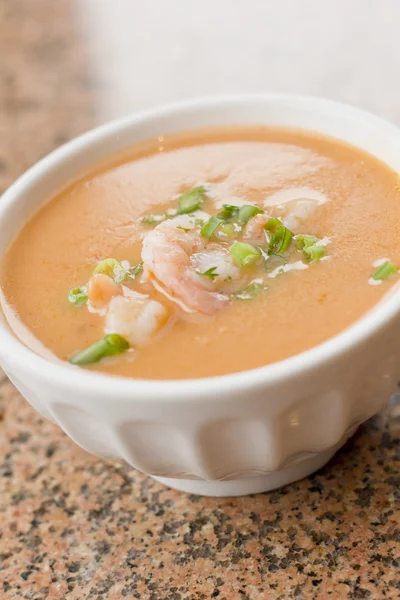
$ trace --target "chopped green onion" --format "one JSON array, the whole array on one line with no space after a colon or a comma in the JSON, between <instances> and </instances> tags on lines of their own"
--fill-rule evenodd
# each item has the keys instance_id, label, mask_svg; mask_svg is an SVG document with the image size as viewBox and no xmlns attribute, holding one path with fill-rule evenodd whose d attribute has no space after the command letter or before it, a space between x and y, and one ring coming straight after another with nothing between
<instances>
[{"instance_id":1,"label":"chopped green onion","mask_svg":"<svg viewBox=\"0 0 400 600\"><path fill-rule=\"evenodd\" d=\"M217 237L223 240L231 239L235 237L235 233L234 225L231 223L223 223L218 229L216 232Z\"/></svg>"},{"instance_id":2,"label":"chopped green onion","mask_svg":"<svg viewBox=\"0 0 400 600\"><path fill-rule=\"evenodd\" d=\"M303 254L308 261L312 263L317 261L324 256L325 252L324 246L317 244L320 242L319 238L312 235L306 234L301 234L296 236L295 240L297 248L303 252Z\"/></svg>"},{"instance_id":3,"label":"chopped green onion","mask_svg":"<svg viewBox=\"0 0 400 600\"><path fill-rule=\"evenodd\" d=\"M102 339L96 342L84 350L73 356L69 361L72 364L82 366L100 361L103 358L120 354L126 351L129 347L127 340L118 334L109 334Z\"/></svg>"},{"instance_id":4,"label":"chopped green onion","mask_svg":"<svg viewBox=\"0 0 400 600\"><path fill-rule=\"evenodd\" d=\"M270 218L265 225L265 229L271 233L270 241L269 246L269 253L282 254L289 249L293 237L293 233L288 229L284 226L280 219L274 218Z\"/></svg>"},{"instance_id":5,"label":"chopped green onion","mask_svg":"<svg viewBox=\"0 0 400 600\"><path fill-rule=\"evenodd\" d=\"M204 186L199 186L192 189L186 193L179 196L178 201L178 214L187 214L199 209L204 199L205 190Z\"/></svg>"},{"instance_id":6,"label":"chopped green onion","mask_svg":"<svg viewBox=\"0 0 400 600\"><path fill-rule=\"evenodd\" d=\"M201 272L197 270L196 271L197 274L202 276L211 278L213 280L220 275L216 272L217 267L215 266L213 267L212 267L203 272Z\"/></svg>"},{"instance_id":7,"label":"chopped green onion","mask_svg":"<svg viewBox=\"0 0 400 600\"><path fill-rule=\"evenodd\" d=\"M129 277L135 278L142 270L142 264L140 263L132 268L126 269L120 262L113 258L106 258L98 263L98 264L92 273L96 274L105 274L113 279L115 283L119 284L125 281Z\"/></svg>"},{"instance_id":8,"label":"chopped green onion","mask_svg":"<svg viewBox=\"0 0 400 600\"><path fill-rule=\"evenodd\" d=\"M141 218L140 221L145 224L154 225L158 224L170 217L166 214L149 214L151 215L146 215Z\"/></svg>"},{"instance_id":9,"label":"chopped green onion","mask_svg":"<svg viewBox=\"0 0 400 600\"><path fill-rule=\"evenodd\" d=\"M184 232L188 232L191 231L192 228L191 227L187 228L184 227L180 225L177 225L177 228L184 231Z\"/></svg>"},{"instance_id":10,"label":"chopped green onion","mask_svg":"<svg viewBox=\"0 0 400 600\"><path fill-rule=\"evenodd\" d=\"M210 217L210 218L201 229L201 235L210 239L214 233L221 224L223 221L219 218L214 215Z\"/></svg>"},{"instance_id":11,"label":"chopped green onion","mask_svg":"<svg viewBox=\"0 0 400 600\"><path fill-rule=\"evenodd\" d=\"M281 220L277 218L269 218L266 223L264 227L267 230L272 233L275 233L278 228L283 225Z\"/></svg>"},{"instance_id":12,"label":"chopped green onion","mask_svg":"<svg viewBox=\"0 0 400 600\"><path fill-rule=\"evenodd\" d=\"M68 298L69 302L74 305L78 306L86 302L88 298L88 289L86 285L82 286L73 288L69 291Z\"/></svg>"},{"instance_id":13,"label":"chopped green onion","mask_svg":"<svg viewBox=\"0 0 400 600\"><path fill-rule=\"evenodd\" d=\"M243 223L245 224L256 215L258 214L262 214L264 211L254 205L244 205L240 207L238 215L238 220Z\"/></svg>"},{"instance_id":14,"label":"chopped green onion","mask_svg":"<svg viewBox=\"0 0 400 600\"><path fill-rule=\"evenodd\" d=\"M266 263L266 267L268 272L270 272L274 270L279 267L283 267L286 263L287 265L287 260L282 255L276 254L270 254Z\"/></svg>"},{"instance_id":15,"label":"chopped green onion","mask_svg":"<svg viewBox=\"0 0 400 600\"><path fill-rule=\"evenodd\" d=\"M239 207L235 205L224 204L223 206L223 210L218 213L217 217L225 221L228 221L234 219L237 215L239 211Z\"/></svg>"},{"instance_id":16,"label":"chopped green onion","mask_svg":"<svg viewBox=\"0 0 400 600\"><path fill-rule=\"evenodd\" d=\"M138 264L128 269L127 273L128 273L130 277L134 278L138 276L142 271L143 269L143 265L142 263L138 263Z\"/></svg>"},{"instance_id":17,"label":"chopped green onion","mask_svg":"<svg viewBox=\"0 0 400 600\"><path fill-rule=\"evenodd\" d=\"M259 249L247 243L235 241L230 248L230 252L233 258L236 262L242 266L246 266L250 265L254 263L259 259L260 255Z\"/></svg>"},{"instance_id":18,"label":"chopped green onion","mask_svg":"<svg viewBox=\"0 0 400 600\"><path fill-rule=\"evenodd\" d=\"M319 260L323 257L325 253L325 249L324 246L318 245L315 244L304 248L303 253L309 262L313 263Z\"/></svg>"},{"instance_id":19,"label":"chopped green onion","mask_svg":"<svg viewBox=\"0 0 400 600\"><path fill-rule=\"evenodd\" d=\"M241 300L251 300L255 298L262 290L266 289L262 283L254 281L238 292L234 294L234 298Z\"/></svg>"},{"instance_id":20,"label":"chopped green onion","mask_svg":"<svg viewBox=\"0 0 400 600\"><path fill-rule=\"evenodd\" d=\"M383 264L379 266L373 274L372 277L375 280L384 280L388 278L391 274L393 274L397 273L397 269L396 268L390 260L386 260Z\"/></svg>"},{"instance_id":21,"label":"chopped green onion","mask_svg":"<svg viewBox=\"0 0 400 600\"><path fill-rule=\"evenodd\" d=\"M113 258L106 258L98 263L93 272L95 274L104 274L112 278L115 283L120 283L125 280L128 275L126 270L119 261Z\"/></svg>"},{"instance_id":22,"label":"chopped green onion","mask_svg":"<svg viewBox=\"0 0 400 600\"><path fill-rule=\"evenodd\" d=\"M312 235L306 234L300 234L295 237L295 240L296 246L299 250L303 250L306 247L308 247L316 244L320 239Z\"/></svg>"}]
</instances>

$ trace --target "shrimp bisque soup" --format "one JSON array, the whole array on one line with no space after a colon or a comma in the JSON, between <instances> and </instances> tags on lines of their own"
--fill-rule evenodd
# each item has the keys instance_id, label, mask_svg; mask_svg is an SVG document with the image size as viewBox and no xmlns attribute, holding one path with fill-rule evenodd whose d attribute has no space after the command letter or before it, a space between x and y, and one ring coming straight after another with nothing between
<instances>
[{"instance_id":1,"label":"shrimp bisque soup","mask_svg":"<svg viewBox=\"0 0 400 600\"><path fill-rule=\"evenodd\" d=\"M6 254L2 271L3 310L16 335L28 346L51 359L68 361L77 367L133 378L173 379L214 376L255 368L295 355L341 332L374 306L397 280L400 263L400 196L398 175L372 156L339 141L311 133L282 129L234 127L191 132L142 143L96 166L49 201L23 229Z\"/></svg>"}]
</instances>

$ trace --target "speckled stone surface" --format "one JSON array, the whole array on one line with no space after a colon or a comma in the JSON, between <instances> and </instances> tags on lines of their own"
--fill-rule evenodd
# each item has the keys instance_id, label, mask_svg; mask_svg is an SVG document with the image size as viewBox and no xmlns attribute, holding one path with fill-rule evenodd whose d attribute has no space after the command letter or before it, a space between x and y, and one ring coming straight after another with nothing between
<instances>
[{"instance_id":1,"label":"speckled stone surface","mask_svg":"<svg viewBox=\"0 0 400 600\"><path fill-rule=\"evenodd\" d=\"M400 599L400 402L395 397L382 413L368 422L322 472L273 493L235 499L205 499L170 491L121 463L99 460L77 447L57 428L34 412L5 377L0 380L0 599L99 600L129 598L148 600L294 600ZM160 1L100 0L0 0L0 186L3 190L19 174L51 149L108 117L175 98L204 93L276 89L323 94L360 104L400 123L398 87L393 74L399 49L396 17L400 4L387 0L383 11L379 1L341 0L330 4L311 0L277 3L234 1L190 3L179 0ZM243 58L239 61L237 38L249 28L248 44L241 44ZM364 32L374 29L374 44L369 44ZM260 79L260 64L265 64L265 77Z\"/></svg>"}]
</instances>

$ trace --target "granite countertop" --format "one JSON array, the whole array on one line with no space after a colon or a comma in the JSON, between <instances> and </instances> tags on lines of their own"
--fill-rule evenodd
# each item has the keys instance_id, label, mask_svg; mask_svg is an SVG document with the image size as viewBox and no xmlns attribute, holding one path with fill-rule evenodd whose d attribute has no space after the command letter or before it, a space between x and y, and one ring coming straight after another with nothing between
<instances>
[{"instance_id":1,"label":"granite countertop","mask_svg":"<svg viewBox=\"0 0 400 600\"><path fill-rule=\"evenodd\" d=\"M271 493L235 499L200 498L169 490L120 462L98 460L75 445L62 431L36 413L3 375L0 386L0 599L28 598L32 600L113 600L136 597L145 600L285 600L323 600L400 598L399 556L400 552L400 402L395 395L382 413L365 424L326 467L311 477ZM185 0L165 2L117 0L0 0L0 189L4 189L30 164L71 137L110 117L173 98L204 93L281 88L328 95L360 104L400 122L399 103L393 99L393 44L397 43L396 19L391 17L399 8L396 1L388 0L384 15L379 2L338 1L321 9L318 0L303 0L301 12L291 3L265 3L255 0L249 13L247 2L238 0L223 28L213 27L210 15L221 10L217 23L234 4L206 0L189 14ZM242 26L254 25L242 63L238 62L236 37ZM247 68L246 60L256 65L260 54L271 84L257 85L260 75ZM363 30L374 24L376 42L372 52L363 37L354 45L353 34L361 35L361 21ZM221 44L211 56L209 46L218 33ZM362 60L369 60L370 70L362 69ZM350 18L362 10L362 20ZM234 55L237 63L225 62Z\"/></svg>"}]
</instances>

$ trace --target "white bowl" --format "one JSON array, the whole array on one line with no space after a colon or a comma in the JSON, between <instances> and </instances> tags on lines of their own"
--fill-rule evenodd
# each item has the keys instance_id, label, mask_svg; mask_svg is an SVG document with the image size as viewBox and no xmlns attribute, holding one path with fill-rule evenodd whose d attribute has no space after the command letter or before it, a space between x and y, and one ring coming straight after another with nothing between
<instances>
[{"instance_id":1,"label":"white bowl","mask_svg":"<svg viewBox=\"0 0 400 600\"><path fill-rule=\"evenodd\" d=\"M359 424L373 415L385 404L400 373L400 293L395 292L347 330L311 350L272 365L241 373L198 380L166 381L132 380L107 376L48 361L34 353L15 337L3 319L0 324L0 364L17 388L40 413L58 424L78 444L91 453L106 457L123 458L134 467L179 490L213 496L239 495L270 490L305 476L323 465L355 430ZM73 141L46 157L19 179L3 196L0 203L0 257L24 224L48 197L93 163L112 153L142 140L187 129L218 125L241 124L279 125L309 129L334 136L370 152L396 170L400 171L400 131L389 123L357 109L322 99L273 94L269 95L213 98L187 102L134 115L99 128Z\"/></svg>"}]
</instances>

